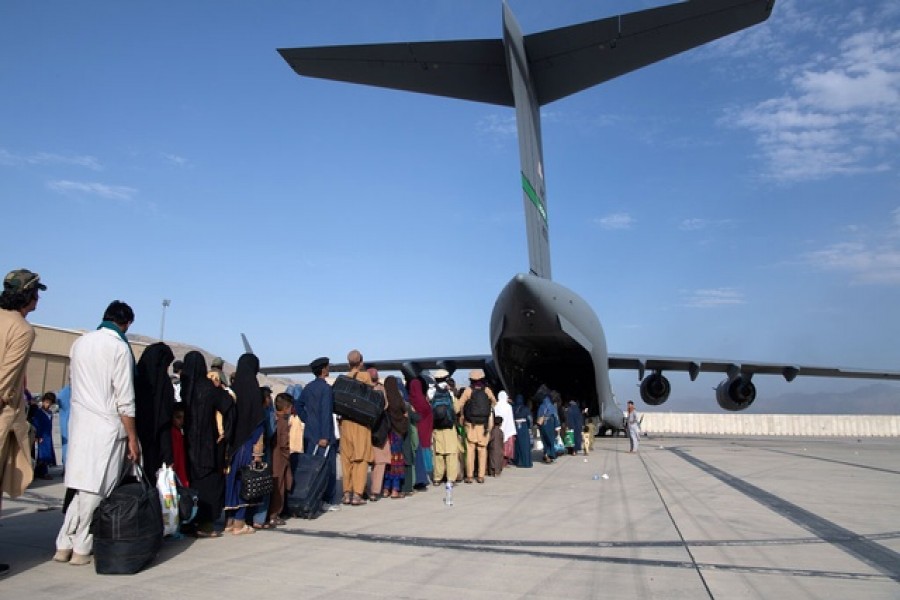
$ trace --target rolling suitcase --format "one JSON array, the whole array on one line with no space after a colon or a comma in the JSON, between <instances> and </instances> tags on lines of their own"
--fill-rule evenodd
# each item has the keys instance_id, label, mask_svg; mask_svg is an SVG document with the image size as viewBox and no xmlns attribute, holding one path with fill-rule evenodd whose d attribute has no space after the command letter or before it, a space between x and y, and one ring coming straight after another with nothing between
<instances>
[{"instance_id":1,"label":"rolling suitcase","mask_svg":"<svg viewBox=\"0 0 900 600\"><path fill-rule=\"evenodd\" d=\"M353 378L340 374L332 387L334 399L334 412L338 415L372 429L384 409L384 398L380 393L370 386Z\"/></svg>"},{"instance_id":2,"label":"rolling suitcase","mask_svg":"<svg viewBox=\"0 0 900 600\"><path fill-rule=\"evenodd\" d=\"M328 485L329 470L327 466L327 456L332 448L328 447L320 455L318 445L311 454L302 453L298 456L296 472L294 478L295 482L293 506L296 516L309 519L315 518L319 514L324 495Z\"/></svg>"}]
</instances>

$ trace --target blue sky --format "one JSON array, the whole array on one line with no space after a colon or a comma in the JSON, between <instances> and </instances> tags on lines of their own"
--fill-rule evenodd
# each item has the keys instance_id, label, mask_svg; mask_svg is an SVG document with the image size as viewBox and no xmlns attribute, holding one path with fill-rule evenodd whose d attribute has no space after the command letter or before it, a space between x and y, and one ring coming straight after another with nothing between
<instances>
[{"instance_id":1,"label":"blue sky","mask_svg":"<svg viewBox=\"0 0 900 600\"><path fill-rule=\"evenodd\" d=\"M356 346L369 358L487 353L488 321L496 295L513 274L528 269L513 109L297 77L275 48L332 44L500 37L500 3L483 0L354 2L10 2L0 6L0 192L7 230L0 243L5 267L37 270L49 286L32 321L67 328L93 328L108 301L121 298L136 309L135 333L159 335L163 298L170 299L164 337L195 344L235 361L242 350L239 333L246 332L264 364L305 363L322 353L339 359ZM779 0L768 23L543 107L543 128L553 278L579 293L596 309L612 352L708 357L899 370L900 348L900 6L891 1ZM525 33L652 7L665 2L510 0ZM710 383L673 374L674 395L707 393ZM620 397L634 397L636 374L623 372L613 380ZM808 381L791 384L795 390L833 389L848 382ZM762 391L778 391L780 383L757 381Z\"/></svg>"}]
</instances>

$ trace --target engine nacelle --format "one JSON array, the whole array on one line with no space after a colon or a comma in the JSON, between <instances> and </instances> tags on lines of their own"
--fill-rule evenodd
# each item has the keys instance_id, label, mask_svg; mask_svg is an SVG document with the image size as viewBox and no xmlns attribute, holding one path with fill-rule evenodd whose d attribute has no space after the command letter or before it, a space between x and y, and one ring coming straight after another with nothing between
<instances>
[{"instance_id":1,"label":"engine nacelle","mask_svg":"<svg viewBox=\"0 0 900 600\"><path fill-rule=\"evenodd\" d=\"M660 373L656 372L647 376L641 381L640 388L640 395L644 403L653 406L657 406L663 404L668 398L671 391L671 387L667 378Z\"/></svg>"},{"instance_id":2,"label":"engine nacelle","mask_svg":"<svg viewBox=\"0 0 900 600\"><path fill-rule=\"evenodd\" d=\"M724 380L716 387L716 396L717 402L722 409L730 411L739 411L744 410L750 406L756 398L756 389L754 384L747 378L743 376L738 376L731 379Z\"/></svg>"}]
</instances>

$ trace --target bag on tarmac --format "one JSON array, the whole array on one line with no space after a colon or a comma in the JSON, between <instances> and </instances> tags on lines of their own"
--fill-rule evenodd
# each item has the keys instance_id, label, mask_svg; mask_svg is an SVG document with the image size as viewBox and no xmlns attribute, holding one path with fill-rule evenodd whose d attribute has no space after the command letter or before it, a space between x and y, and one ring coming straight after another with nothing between
<instances>
[{"instance_id":1,"label":"bag on tarmac","mask_svg":"<svg viewBox=\"0 0 900 600\"><path fill-rule=\"evenodd\" d=\"M335 414L360 424L370 429L374 426L379 416L384 411L384 398L382 394L371 386L365 383L344 375L339 375L332 387L334 402L333 409Z\"/></svg>"},{"instance_id":2,"label":"bag on tarmac","mask_svg":"<svg viewBox=\"0 0 900 600\"><path fill-rule=\"evenodd\" d=\"M465 404L463 411L465 420L470 423L478 425L487 425L491 411L491 404L486 392L483 388L472 388L471 396Z\"/></svg>"},{"instance_id":3,"label":"bag on tarmac","mask_svg":"<svg viewBox=\"0 0 900 600\"><path fill-rule=\"evenodd\" d=\"M95 570L99 574L133 574L145 567L157 556L163 541L163 527L162 508L157 490L138 465L133 465L138 477L123 477L110 496L102 500L93 515L90 531L94 538L93 545Z\"/></svg>"},{"instance_id":4,"label":"bag on tarmac","mask_svg":"<svg viewBox=\"0 0 900 600\"><path fill-rule=\"evenodd\" d=\"M445 390L437 390L432 400L433 425L435 429L449 429L453 428L456 422L453 406L453 398L449 391Z\"/></svg>"},{"instance_id":5,"label":"bag on tarmac","mask_svg":"<svg viewBox=\"0 0 900 600\"><path fill-rule=\"evenodd\" d=\"M178 491L177 489L175 473L171 466L163 463L157 474L157 479L156 486L160 500L162 512L163 526L163 536L172 536L178 534L179 528Z\"/></svg>"},{"instance_id":6,"label":"bag on tarmac","mask_svg":"<svg viewBox=\"0 0 900 600\"><path fill-rule=\"evenodd\" d=\"M308 519L312 519L318 516L328 484L329 469L327 467L327 457L332 447L327 447L323 453L319 453L320 447L316 446L311 454L301 453L297 458L297 468L294 479L295 484L294 493L295 502L294 509L296 516Z\"/></svg>"}]
</instances>

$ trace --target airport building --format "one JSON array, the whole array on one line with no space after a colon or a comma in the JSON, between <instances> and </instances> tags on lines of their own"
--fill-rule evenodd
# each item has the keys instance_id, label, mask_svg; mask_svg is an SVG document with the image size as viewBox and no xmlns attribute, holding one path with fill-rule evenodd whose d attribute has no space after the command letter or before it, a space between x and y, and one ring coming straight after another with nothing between
<instances>
[{"instance_id":1,"label":"airport building","mask_svg":"<svg viewBox=\"0 0 900 600\"><path fill-rule=\"evenodd\" d=\"M69 372L69 354L72 344L86 331L59 328L42 325L33 324L35 332L35 339L29 359L27 370L27 388L33 395L49 391L56 392L66 385ZM140 342L129 341L136 360L139 358L148 344Z\"/></svg>"}]
</instances>

